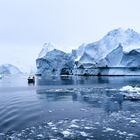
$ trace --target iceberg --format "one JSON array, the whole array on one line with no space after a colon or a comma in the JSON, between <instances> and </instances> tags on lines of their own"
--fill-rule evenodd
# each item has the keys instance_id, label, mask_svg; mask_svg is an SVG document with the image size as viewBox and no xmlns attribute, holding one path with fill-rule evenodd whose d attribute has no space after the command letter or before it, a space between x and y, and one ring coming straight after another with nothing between
<instances>
[{"instance_id":1,"label":"iceberg","mask_svg":"<svg viewBox=\"0 0 140 140\"><path fill-rule=\"evenodd\" d=\"M62 74L71 75L72 73L72 71L74 67L74 57L72 57L72 55L56 49L54 49L50 51L47 51L45 56L41 57L40 57L36 60L37 70L37 74L48 75L64 75Z\"/></svg>"},{"instance_id":2,"label":"iceberg","mask_svg":"<svg viewBox=\"0 0 140 140\"><path fill-rule=\"evenodd\" d=\"M45 44L36 61L37 69L37 73L44 74L58 75L65 74L70 75L68 74L79 75L132 75L140 75L140 34L131 29L123 30L125 29L119 28L109 32L100 40L99 41L87 44L82 44L79 48L74 50L73 49L71 53L68 53L55 49L55 46L50 43L45 43Z\"/></svg>"},{"instance_id":3,"label":"iceberg","mask_svg":"<svg viewBox=\"0 0 140 140\"><path fill-rule=\"evenodd\" d=\"M20 74L23 73L19 70L20 69L15 66L10 64L2 64L4 65L0 65L0 73L1 75L6 74Z\"/></svg>"}]
</instances>

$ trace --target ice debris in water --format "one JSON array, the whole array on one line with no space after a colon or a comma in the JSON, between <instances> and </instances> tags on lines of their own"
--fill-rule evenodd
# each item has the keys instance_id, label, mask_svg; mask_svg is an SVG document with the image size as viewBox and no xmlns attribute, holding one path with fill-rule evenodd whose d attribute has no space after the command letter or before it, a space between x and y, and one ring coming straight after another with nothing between
<instances>
[{"instance_id":1,"label":"ice debris in water","mask_svg":"<svg viewBox=\"0 0 140 140\"><path fill-rule=\"evenodd\" d=\"M66 130L61 133L65 136L64 137L70 136L69 135L72 133L70 131Z\"/></svg>"},{"instance_id":2,"label":"ice debris in water","mask_svg":"<svg viewBox=\"0 0 140 140\"><path fill-rule=\"evenodd\" d=\"M120 135L127 135L127 132L123 131L123 132L119 130L116 132Z\"/></svg>"},{"instance_id":3,"label":"ice debris in water","mask_svg":"<svg viewBox=\"0 0 140 140\"><path fill-rule=\"evenodd\" d=\"M138 123L134 120L131 120L130 123L134 123L132 124Z\"/></svg>"},{"instance_id":4,"label":"ice debris in water","mask_svg":"<svg viewBox=\"0 0 140 140\"><path fill-rule=\"evenodd\" d=\"M102 131L105 132L109 132L110 131L111 132L116 131L114 129L110 128L104 128L106 129Z\"/></svg>"},{"instance_id":5,"label":"ice debris in water","mask_svg":"<svg viewBox=\"0 0 140 140\"><path fill-rule=\"evenodd\" d=\"M140 87L133 87L128 85L123 87L120 89L120 91L127 92L137 93L140 94Z\"/></svg>"},{"instance_id":6,"label":"ice debris in water","mask_svg":"<svg viewBox=\"0 0 140 140\"><path fill-rule=\"evenodd\" d=\"M92 127L87 127L86 125L85 129L89 130L94 128Z\"/></svg>"},{"instance_id":7,"label":"ice debris in water","mask_svg":"<svg viewBox=\"0 0 140 140\"><path fill-rule=\"evenodd\" d=\"M41 134L38 134L37 137L41 139L45 137Z\"/></svg>"},{"instance_id":8,"label":"ice debris in water","mask_svg":"<svg viewBox=\"0 0 140 140\"><path fill-rule=\"evenodd\" d=\"M88 134L84 132L80 132L81 135L85 137L89 136L88 135Z\"/></svg>"},{"instance_id":9,"label":"ice debris in water","mask_svg":"<svg viewBox=\"0 0 140 140\"><path fill-rule=\"evenodd\" d=\"M81 120L77 119L74 119L71 121L71 123L75 123Z\"/></svg>"},{"instance_id":10,"label":"ice debris in water","mask_svg":"<svg viewBox=\"0 0 140 140\"><path fill-rule=\"evenodd\" d=\"M54 126L55 125L51 122L48 122L49 127L50 126Z\"/></svg>"},{"instance_id":11,"label":"ice debris in water","mask_svg":"<svg viewBox=\"0 0 140 140\"><path fill-rule=\"evenodd\" d=\"M79 126L74 124L72 124L71 123L70 128L79 128Z\"/></svg>"},{"instance_id":12,"label":"ice debris in water","mask_svg":"<svg viewBox=\"0 0 140 140\"><path fill-rule=\"evenodd\" d=\"M124 99L128 100L132 100L135 101L140 100L140 87L133 87L128 85L123 87L119 90L124 93L121 93L124 95Z\"/></svg>"}]
</instances>

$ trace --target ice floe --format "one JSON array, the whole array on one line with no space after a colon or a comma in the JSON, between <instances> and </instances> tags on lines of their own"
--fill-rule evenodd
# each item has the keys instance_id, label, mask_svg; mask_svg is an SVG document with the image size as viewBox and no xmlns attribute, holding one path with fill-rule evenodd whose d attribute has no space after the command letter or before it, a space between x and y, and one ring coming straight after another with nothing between
<instances>
[{"instance_id":1,"label":"ice floe","mask_svg":"<svg viewBox=\"0 0 140 140\"><path fill-rule=\"evenodd\" d=\"M136 124L137 123L136 120L131 120L130 123Z\"/></svg>"},{"instance_id":2,"label":"ice floe","mask_svg":"<svg viewBox=\"0 0 140 140\"><path fill-rule=\"evenodd\" d=\"M127 85L128 86L123 86L120 90L120 91L127 92L135 93L140 94L140 87L134 87Z\"/></svg>"},{"instance_id":3,"label":"ice floe","mask_svg":"<svg viewBox=\"0 0 140 140\"><path fill-rule=\"evenodd\" d=\"M109 128L104 128L103 132L111 132L115 131L115 129Z\"/></svg>"},{"instance_id":4,"label":"ice floe","mask_svg":"<svg viewBox=\"0 0 140 140\"><path fill-rule=\"evenodd\" d=\"M70 131L66 130L61 133L65 136L64 137L70 136L69 135L72 133Z\"/></svg>"},{"instance_id":5,"label":"ice floe","mask_svg":"<svg viewBox=\"0 0 140 140\"><path fill-rule=\"evenodd\" d=\"M123 93L121 93L124 97L125 100L129 100L134 101L140 100L140 87L133 87L128 85L123 87L119 90Z\"/></svg>"},{"instance_id":6,"label":"ice floe","mask_svg":"<svg viewBox=\"0 0 140 140\"><path fill-rule=\"evenodd\" d=\"M84 132L80 132L81 135L85 137L89 136L88 135L88 134Z\"/></svg>"}]
</instances>

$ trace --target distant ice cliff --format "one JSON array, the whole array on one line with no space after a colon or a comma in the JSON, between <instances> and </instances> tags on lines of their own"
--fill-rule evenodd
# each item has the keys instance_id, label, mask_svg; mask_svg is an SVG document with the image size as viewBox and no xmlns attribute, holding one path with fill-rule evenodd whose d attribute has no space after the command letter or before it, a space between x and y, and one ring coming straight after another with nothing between
<instances>
[{"instance_id":1,"label":"distant ice cliff","mask_svg":"<svg viewBox=\"0 0 140 140\"><path fill-rule=\"evenodd\" d=\"M23 73L19 70L20 69L15 66L10 64L9 64L2 64L4 65L0 65L0 74L20 74Z\"/></svg>"}]
</instances>

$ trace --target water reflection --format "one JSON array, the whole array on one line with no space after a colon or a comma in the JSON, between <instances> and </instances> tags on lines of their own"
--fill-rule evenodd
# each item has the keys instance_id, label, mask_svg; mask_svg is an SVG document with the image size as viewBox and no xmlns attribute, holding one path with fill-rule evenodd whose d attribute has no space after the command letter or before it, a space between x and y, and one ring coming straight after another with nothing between
<instances>
[{"instance_id":1,"label":"water reflection","mask_svg":"<svg viewBox=\"0 0 140 140\"><path fill-rule=\"evenodd\" d=\"M103 110L108 113L113 112L117 112L123 109L123 95L120 94L120 93L113 91L115 92L106 91L102 89L96 89L90 88L92 89L88 89L84 88L86 89L73 89L69 90L63 89L62 88L63 92L59 89L55 89L51 91L43 90L45 91L38 90L36 91L39 96L39 98L43 98L47 100L46 101L56 102L57 101L69 101L78 102L82 104L84 104L89 108L97 108Z\"/></svg>"},{"instance_id":2,"label":"water reflection","mask_svg":"<svg viewBox=\"0 0 140 140\"><path fill-rule=\"evenodd\" d=\"M38 77L37 81L37 85L84 85L101 84L105 84L110 85L108 84L114 85L118 85L116 86L120 85L122 86L125 85L138 85L140 82L140 76L98 76L100 77L94 76L51 76L53 77L48 76L50 77Z\"/></svg>"}]
</instances>

